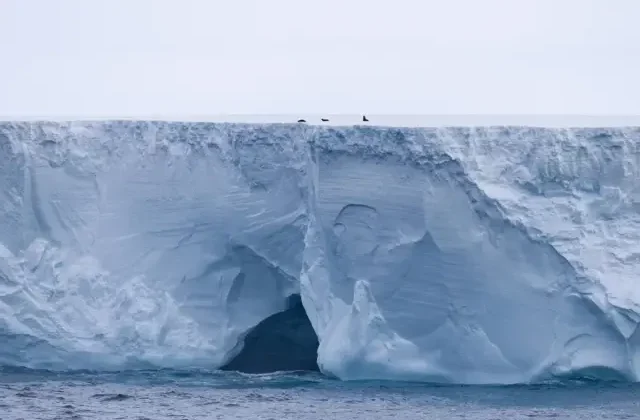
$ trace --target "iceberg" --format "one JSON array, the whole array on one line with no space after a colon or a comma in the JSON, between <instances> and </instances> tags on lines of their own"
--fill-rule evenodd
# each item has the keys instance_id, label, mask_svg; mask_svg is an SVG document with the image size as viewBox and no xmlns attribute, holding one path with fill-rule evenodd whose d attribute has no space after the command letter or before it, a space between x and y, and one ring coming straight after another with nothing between
<instances>
[{"instance_id":1,"label":"iceberg","mask_svg":"<svg viewBox=\"0 0 640 420\"><path fill-rule=\"evenodd\" d=\"M589 377L633 381L640 379L640 128L458 127L418 128L145 121L35 122L0 122L0 331L4 344L0 350L0 364L50 369L211 368L239 365L246 340L266 342L255 332L275 324L274 315L289 311L291 299L300 298L296 316L306 316L315 336L289 320L291 340L306 348L316 339L318 370L343 380L389 379L472 384L526 383L566 377Z\"/></svg>"}]
</instances>

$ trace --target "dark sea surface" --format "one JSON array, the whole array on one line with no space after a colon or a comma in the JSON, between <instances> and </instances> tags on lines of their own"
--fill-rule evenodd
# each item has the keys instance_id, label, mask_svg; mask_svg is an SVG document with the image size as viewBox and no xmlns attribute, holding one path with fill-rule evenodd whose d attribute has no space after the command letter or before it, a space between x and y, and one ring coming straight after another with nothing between
<instances>
[{"instance_id":1,"label":"dark sea surface","mask_svg":"<svg viewBox=\"0 0 640 420\"><path fill-rule=\"evenodd\" d=\"M571 381L522 386L448 386L394 382L342 382L314 373L280 373L257 375L246 375L228 372L163 370L108 373L81 371L63 373L0 367L0 419L260 419L535 419L640 419L640 384L587 381Z\"/></svg>"}]
</instances>

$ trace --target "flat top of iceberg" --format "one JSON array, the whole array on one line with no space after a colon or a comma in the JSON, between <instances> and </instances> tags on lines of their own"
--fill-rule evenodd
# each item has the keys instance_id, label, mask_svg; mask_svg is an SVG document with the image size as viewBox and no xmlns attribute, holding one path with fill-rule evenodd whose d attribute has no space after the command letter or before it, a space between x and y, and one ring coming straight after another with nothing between
<instances>
[{"instance_id":1,"label":"flat top of iceberg","mask_svg":"<svg viewBox=\"0 0 640 420\"><path fill-rule=\"evenodd\" d=\"M365 124L372 126L412 127L453 126L506 126L553 127L613 127L640 126L640 115L533 115L527 114L497 115L388 115L366 114L370 121ZM47 116L43 115L19 116L0 116L0 121L103 121L114 120L137 121L145 120L151 121L218 122L241 123L294 123L301 118L305 119L308 124L313 124L333 126L345 126L362 124L362 115L352 114L342 114L338 115L328 114L255 114L179 115L170 115L110 116L72 115ZM322 122L320 118L328 118L329 122Z\"/></svg>"}]
</instances>

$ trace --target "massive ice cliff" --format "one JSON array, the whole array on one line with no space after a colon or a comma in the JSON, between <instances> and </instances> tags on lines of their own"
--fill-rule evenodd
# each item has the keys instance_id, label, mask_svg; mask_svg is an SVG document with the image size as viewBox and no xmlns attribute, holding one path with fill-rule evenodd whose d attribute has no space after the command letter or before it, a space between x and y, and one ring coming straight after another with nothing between
<instances>
[{"instance_id":1,"label":"massive ice cliff","mask_svg":"<svg viewBox=\"0 0 640 420\"><path fill-rule=\"evenodd\" d=\"M392 128L111 121L59 123L0 123L0 363L40 368L221 367L241 352L244 340L256 325L286 308L289 297L298 294L319 342L317 361L322 372L344 379L401 379L464 383L518 383L573 375L638 381L640 374L640 128L556 129L505 127L473 128Z\"/></svg>"}]
</instances>

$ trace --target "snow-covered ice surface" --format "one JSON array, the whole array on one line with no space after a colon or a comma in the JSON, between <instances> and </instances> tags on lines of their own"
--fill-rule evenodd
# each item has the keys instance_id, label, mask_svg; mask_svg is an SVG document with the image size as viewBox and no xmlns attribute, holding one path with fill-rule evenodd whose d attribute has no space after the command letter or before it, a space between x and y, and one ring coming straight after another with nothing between
<instances>
[{"instance_id":1,"label":"snow-covered ice surface","mask_svg":"<svg viewBox=\"0 0 640 420\"><path fill-rule=\"evenodd\" d=\"M153 121L35 122L0 122L0 340L0 364L36 368L215 367L224 364L240 351L244 334L263 319L284 309L289 295L298 293L319 340L318 362L322 372L343 379L390 379L466 383L513 383L538 381L560 376L587 376L638 381L640 377L640 213L640 128L441 127L437 128L332 127L291 124L176 123Z\"/></svg>"}]
</instances>

